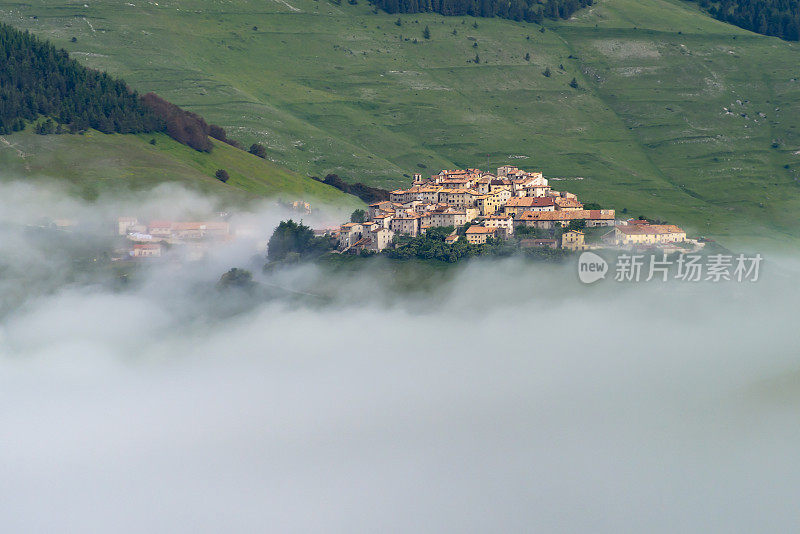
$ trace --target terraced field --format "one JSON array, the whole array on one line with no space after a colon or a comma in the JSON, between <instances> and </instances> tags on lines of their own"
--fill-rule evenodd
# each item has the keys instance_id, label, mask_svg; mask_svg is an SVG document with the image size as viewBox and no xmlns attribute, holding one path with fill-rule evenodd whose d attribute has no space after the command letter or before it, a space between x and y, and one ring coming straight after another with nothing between
<instances>
[{"instance_id":1,"label":"terraced field","mask_svg":"<svg viewBox=\"0 0 800 534\"><path fill-rule=\"evenodd\" d=\"M692 4L674 0L602 0L570 21L546 22L545 27L496 19L377 14L365 3L336 5L325 1L170 0L163 2L31 0L24 3L0 1L0 19L52 40L88 65L121 75L140 91L153 91L226 127L237 140L267 144L271 160L301 173L319 175L335 172L346 178L384 186L400 185L415 170L512 162L524 168L540 169L583 198L635 214L671 220L694 232L741 244L798 242L800 140L796 127L800 113L800 65L797 44L756 35L703 16ZM424 26L430 27L431 39L422 37ZM579 88L568 86L573 77Z\"/></svg>"}]
</instances>

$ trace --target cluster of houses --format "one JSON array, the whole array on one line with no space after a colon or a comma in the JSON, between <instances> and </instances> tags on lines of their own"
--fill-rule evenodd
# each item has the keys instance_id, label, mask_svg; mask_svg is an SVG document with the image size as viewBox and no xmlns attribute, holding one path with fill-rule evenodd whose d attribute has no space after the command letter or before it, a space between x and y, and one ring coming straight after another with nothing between
<instances>
[{"instance_id":1,"label":"cluster of houses","mask_svg":"<svg viewBox=\"0 0 800 534\"><path fill-rule=\"evenodd\" d=\"M455 229L444 241L451 245L462 239L472 244L485 244L490 239L509 239L516 236L522 248L559 248L571 250L606 247L668 247L687 241L685 230L673 225L655 224L642 220L617 220L613 209L586 209L575 194L565 191L554 191L542 173L524 171L512 166L501 166L494 174L476 169L444 170L427 178L417 173L410 188L391 191L388 200L370 204L364 215L364 220L346 223L337 228L316 231L337 237L339 252L381 251L395 245L397 236L416 237L435 227ZM116 234L124 238L124 245L118 249L117 259L159 258L172 246L181 246L193 256L202 257L210 247L233 238L233 232L223 213L217 220L193 222L160 220L144 222L135 217L118 217ZM586 232L579 229L606 228L599 239L587 244ZM304 202L296 202L292 208L308 212L311 206ZM235 234L239 235L243 230L237 227Z\"/></svg>"},{"instance_id":2,"label":"cluster of houses","mask_svg":"<svg viewBox=\"0 0 800 534\"><path fill-rule=\"evenodd\" d=\"M125 238L125 244L117 250L116 259L136 259L157 258L163 255L168 247L175 246L187 246L192 257L202 257L210 244L215 242L226 241L232 238L230 226L226 221L212 221L190 222L159 220L146 222L140 222L137 217L118 217L116 231L117 235Z\"/></svg>"},{"instance_id":3,"label":"cluster of houses","mask_svg":"<svg viewBox=\"0 0 800 534\"><path fill-rule=\"evenodd\" d=\"M211 220L191 221L157 220L144 221L132 216L118 216L114 233L124 239L113 257L118 260L133 259L160 258L165 255L168 249L180 247L182 259L197 260L202 259L213 248L237 238L245 238L254 241L256 250L260 253L266 250L268 235L264 235L265 229L252 222L245 222L240 216L234 224L230 224L231 214L227 212L219 212ZM292 201L277 201L281 208L309 215L313 212L312 205L303 199Z\"/></svg>"},{"instance_id":4,"label":"cluster of houses","mask_svg":"<svg viewBox=\"0 0 800 534\"><path fill-rule=\"evenodd\" d=\"M553 190L541 172L527 172L512 166L501 166L496 173L483 172L477 169L457 170L444 170L428 178L414 173L411 188L391 191L389 200L370 204L364 222L347 222L337 230L340 252L380 251L392 245L396 235L415 237L434 227L452 227L456 229L445 241L453 244L462 237L472 244L484 244L489 239L508 239L521 227L549 230L571 227L556 239L521 239L521 247L544 247L582 250L590 246L585 243L584 232L574 228L578 226L587 228L611 227L599 246L655 246L685 241L686 233L674 225L651 225L645 221L616 220L614 209L586 209L574 193ZM583 221L577 225L569 225L573 221Z\"/></svg>"}]
</instances>

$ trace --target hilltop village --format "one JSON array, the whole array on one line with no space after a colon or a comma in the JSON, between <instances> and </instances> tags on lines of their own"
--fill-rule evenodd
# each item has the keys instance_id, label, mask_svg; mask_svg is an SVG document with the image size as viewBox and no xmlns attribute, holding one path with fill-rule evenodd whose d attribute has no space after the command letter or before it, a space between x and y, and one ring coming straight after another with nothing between
<instances>
[{"instance_id":1,"label":"hilltop village","mask_svg":"<svg viewBox=\"0 0 800 534\"><path fill-rule=\"evenodd\" d=\"M445 238L446 243L453 244L462 239L471 244L485 244L491 240L509 240L515 236L521 248L541 248L575 250L598 248L658 247L667 250L673 249L700 248L703 244L687 238L685 231L675 225L653 224L645 220L616 220L614 209L587 209L574 193L554 190L542 173L524 171L512 166L500 166L495 174L474 169L460 170L443 170L427 179L417 172L410 188L391 191L389 200L371 204L361 218L354 215L353 219L330 233L338 239L339 253L378 252L398 245L399 240L423 235L432 228L452 228L452 233ZM587 233L598 238L589 240Z\"/></svg>"},{"instance_id":2,"label":"hilltop village","mask_svg":"<svg viewBox=\"0 0 800 534\"><path fill-rule=\"evenodd\" d=\"M521 249L534 253L601 249L657 248L665 252L696 251L705 246L701 241L687 238L686 232L676 225L655 224L643 219L617 219L614 209L603 209L593 204L584 205L573 192L554 190L542 173L524 171L512 166L501 166L495 174L474 169L442 171L429 177L416 173L410 188L390 191L388 200L370 204L366 210L355 210L350 221L338 227L308 231L322 240L320 249L342 254L367 254L385 252L399 257L408 252L407 244L430 238L437 243L438 257L454 261L466 255ZM112 256L112 260L133 261L164 257L170 249L180 249L184 259L202 259L210 250L239 237L261 235L258 228L229 224L229 214L221 213L209 220L195 222L162 220L142 221L135 217L118 217L115 234L122 238ZM312 206L302 200L282 206L303 214L310 214ZM268 242L262 241L258 246L265 250Z\"/></svg>"}]
</instances>

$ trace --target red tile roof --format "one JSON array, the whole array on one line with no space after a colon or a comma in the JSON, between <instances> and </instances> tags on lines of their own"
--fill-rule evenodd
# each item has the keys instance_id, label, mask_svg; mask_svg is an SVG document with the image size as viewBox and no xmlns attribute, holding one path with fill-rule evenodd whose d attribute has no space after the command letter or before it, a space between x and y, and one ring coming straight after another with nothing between
<instances>
[{"instance_id":1,"label":"red tile roof","mask_svg":"<svg viewBox=\"0 0 800 534\"><path fill-rule=\"evenodd\" d=\"M485 227L474 225L465 231L468 234L485 234L494 233L498 230L495 228Z\"/></svg>"},{"instance_id":2,"label":"red tile roof","mask_svg":"<svg viewBox=\"0 0 800 534\"><path fill-rule=\"evenodd\" d=\"M549 207L555 205L553 199L545 197L516 197L509 199L505 206L508 207Z\"/></svg>"},{"instance_id":3,"label":"red tile roof","mask_svg":"<svg viewBox=\"0 0 800 534\"><path fill-rule=\"evenodd\" d=\"M542 220L554 220L558 221L578 219L601 220L614 220L614 210L575 210L573 211L527 211L518 216L517 220L531 221Z\"/></svg>"},{"instance_id":4,"label":"red tile roof","mask_svg":"<svg viewBox=\"0 0 800 534\"><path fill-rule=\"evenodd\" d=\"M629 235L655 235L675 233L685 233L681 228L675 225L648 225L637 224L633 225L628 225L618 226L617 229L624 234Z\"/></svg>"}]
</instances>

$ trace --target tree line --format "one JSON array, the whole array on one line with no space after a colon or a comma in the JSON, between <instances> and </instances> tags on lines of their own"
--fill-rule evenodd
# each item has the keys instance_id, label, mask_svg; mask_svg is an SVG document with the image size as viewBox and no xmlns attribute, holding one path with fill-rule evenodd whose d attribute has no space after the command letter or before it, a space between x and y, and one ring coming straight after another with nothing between
<instances>
[{"instance_id":1,"label":"tree line","mask_svg":"<svg viewBox=\"0 0 800 534\"><path fill-rule=\"evenodd\" d=\"M131 133L164 132L177 141L200 151L211 151L212 145L209 136L235 146L239 144L227 137L224 129L215 125L210 125L199 115L186 111L151 92L141 97L122 80L111 76L106 73L85 67L69 57L66 51L34 36L27 31L21 31L0 22L0 135L22 130L29 124L36 123L35 132L45 135L56 133L75 133L91 129L106 133Z\"/></svg>"},{"instance_id":2,"label":"tree line","mask_svg":"<svg viewBox=\"0 0 800 534\"><path fill-rule=\"evenodd\" d=\"M101 72L84 67L69 57L66 51L57 49L51 44L5 24L0 24L0 120L0 134L19 130L42 116L49 117L73 131L93 128L105 133L135 133L157 131L164 129L163 121L144 105L136 93L131 91L124 82Z\"/></svg>"},{"instance_id":3,"label":"tree line","mask_svg":"<svg viewBox=\"0 0 800 534\"><path fill-rule=\"evenodd\" d=\"M795 41L800 40L800 0L724 0L720 1L702 0L694 0L714 18L760 34L779 37L786 40Z\"/></svg>"},{"instance_id":4,"label":"tree line","mask_svg":"<svg viewBox=\"0 0 800 534\"><path fill-rule=\"evenodd\" d=\"M410 13L433 12L448 16L456 16L495 17L520 21L540 23L546 18L555 19L567 19L580 9L592 5L594 0L371 0L374 5L390 14L399 13Z\"/></svg>"}]
</instances>

